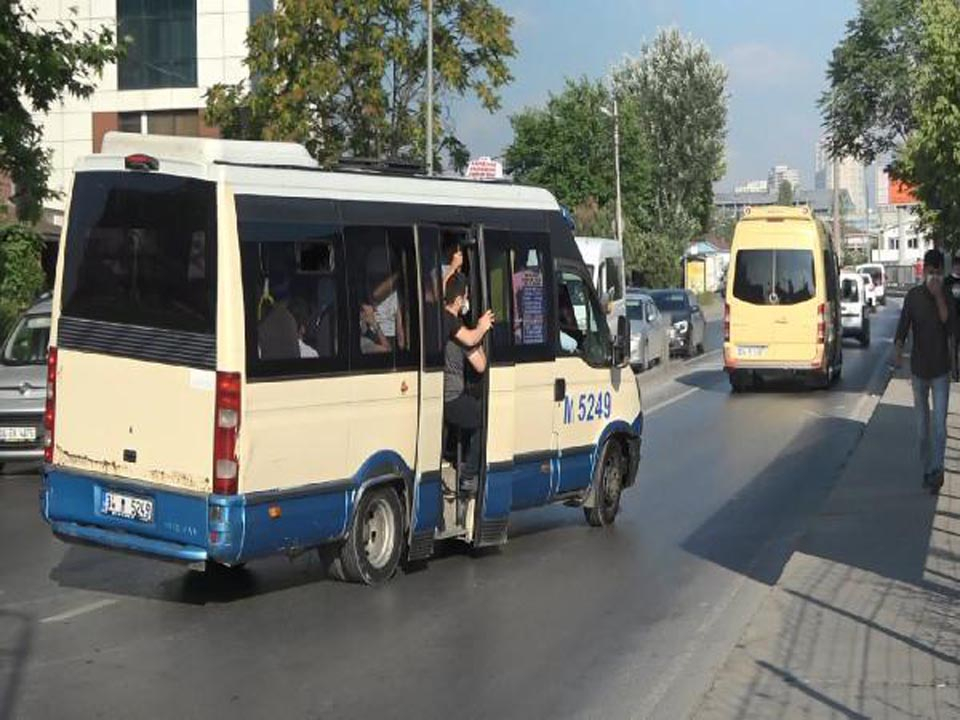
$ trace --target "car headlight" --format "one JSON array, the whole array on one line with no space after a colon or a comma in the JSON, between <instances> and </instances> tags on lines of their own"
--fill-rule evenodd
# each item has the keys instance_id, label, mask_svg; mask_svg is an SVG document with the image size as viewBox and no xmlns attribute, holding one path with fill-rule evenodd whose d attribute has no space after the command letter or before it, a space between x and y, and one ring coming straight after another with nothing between
<instances>
[{"instance_id":1,"label":"car headlight","mask_svg":"<svg viewBox=\"0 0 960 720\"><path fill-rule=\"evenodd\" d=\"M687 332L689 325L687 320L681 320L673 323L673 327L679 335Z\"/></svg>"}]
</instances>

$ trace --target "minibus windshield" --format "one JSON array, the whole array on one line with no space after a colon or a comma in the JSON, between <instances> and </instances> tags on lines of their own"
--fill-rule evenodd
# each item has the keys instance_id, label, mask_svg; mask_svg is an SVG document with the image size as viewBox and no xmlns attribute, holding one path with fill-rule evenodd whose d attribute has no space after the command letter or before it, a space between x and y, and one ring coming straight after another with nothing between
<instances>
[{"instance_id":1,"label":"minibus windshield","mask_svg":"<svg viewBox=\"0 0 960 720\"><path fill-rule=\"evenodd\" d=\"M813 252L809 250L750 249L737 252L733 292L735 298L744 302L757 305L792 305L812 300L816 291L816 277Z\"/></svg>"},{"instance_id":2,"label":"minibus windshield","mask_svg":"<svg viewBox=\"0 0 960 720\"><path fill-rule=\"evenodd\" d=\"M132 172L85 172L76 174L66 241L62 296L63 316L154 328L213 334L215 324L216 226L215 184L207 181L159 174Z\"/></svg>"}]
</instances>

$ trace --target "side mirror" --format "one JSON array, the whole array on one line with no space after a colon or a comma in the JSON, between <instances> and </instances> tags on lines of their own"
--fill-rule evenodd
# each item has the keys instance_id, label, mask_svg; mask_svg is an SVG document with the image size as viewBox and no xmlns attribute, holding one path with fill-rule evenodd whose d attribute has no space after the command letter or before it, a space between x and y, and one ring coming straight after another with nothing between
<instances>
[{"instance_id":1,"label":"side mirror","mask_svg":"<svg viewBox=\"0 0 960 720\"><path fill-rule=\"evenodd\" d=\"M630 353L630 324L628 319L624 316L619 316L617 322L617 333L613 343L612 364L616 367L622 367L629 361Z\"/></svg>"}]
</instances>

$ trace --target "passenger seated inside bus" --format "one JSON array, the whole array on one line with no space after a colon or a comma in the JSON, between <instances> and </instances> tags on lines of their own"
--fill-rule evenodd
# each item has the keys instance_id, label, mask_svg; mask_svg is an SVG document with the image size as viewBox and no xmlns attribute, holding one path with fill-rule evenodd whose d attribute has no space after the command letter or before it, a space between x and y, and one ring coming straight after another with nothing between
<instances>
[{"instance_id":1,"label":"passenger seated inside bus","mask_svg":"<svg viewBox=\"0 0 960 720\"><path fill-rule=\"evenodd\" d=\"M578 325L572 301L567 286L561 283L558 294L558 315L561 351L574 355L582 347L584 336Z\"/></svg>"},{"instance_id":2,"label":"passenger seated inside bus","mask_svg":"<svg viewBox=\"0 0 960 720\"><path fill-rule=\"evenodd\" d=\"M443 315L444 357L444 423L460 432L463 445L463 458L462 467L458 468L459 492L462 498L468 499L477 493L481 446L477 431L480 427L482 419L481 401L466 391L465 374L467 362L479 374L483 374L487 367L487 358L481 343L493 324L495 319L492 311L488 311L479 318L476 328L472 330L464 326L461 316L464 311L467 283L462 274L456 274L450 278L445 290L445 311ZM458 524L463 524L462 514L468 504L461 502L458 506Z\"/></svg>"}]
</instances>

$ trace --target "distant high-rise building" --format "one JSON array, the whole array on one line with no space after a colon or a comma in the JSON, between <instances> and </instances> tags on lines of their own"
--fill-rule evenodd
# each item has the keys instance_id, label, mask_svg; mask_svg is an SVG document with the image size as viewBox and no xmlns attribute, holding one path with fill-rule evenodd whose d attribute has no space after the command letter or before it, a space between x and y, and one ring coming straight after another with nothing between
<instances>
[{"instance_id":1,"label":"distant high-rise building","mask_svg":"<svg viewBox=\"0 0 960 720\"><path fill-rule=\"evenodd\" d=\"M736 194L741 194L764 193L768 192L768 180L752 180L735 187L734 192Z\"/></svg>"},{"instance_id":2,"label":"distant high-rise building","mask_svg":"<svg viewBox=\"0 0 960 720\"><path fill-rule=\"evenodd\" d=\"M800 190L800 177L799 170L790 167L786 165L776 165L770 171L767 183L767 191L772 194L778 193L780 186L783 181L789 182L794 192Z\"/></svg>"},{"instance_id":3,"label":"distant high-rise building","mask_svg":"<svg viewBox=\"0 0 960 720\"><path fill-rule=\"evenodd\" d=\"M839 188L848 192L852 206L849 210L850 214L861 215L866 214L867 206L865 166L853 158L845 158L839 162ZM815 188L821 190L832 190L834 178L834 161L829 155L825 140L822 138L817 148L815 171Z\"/></svg>"}]
</instances>

